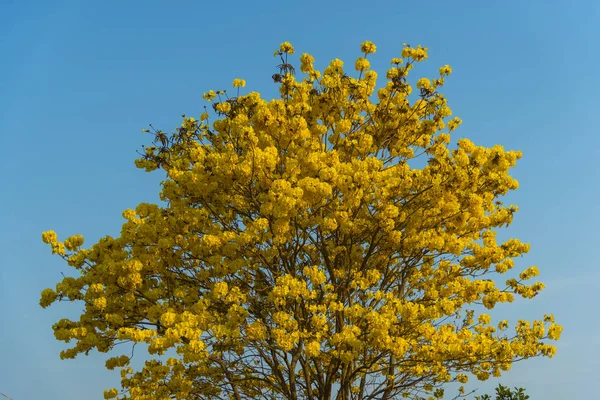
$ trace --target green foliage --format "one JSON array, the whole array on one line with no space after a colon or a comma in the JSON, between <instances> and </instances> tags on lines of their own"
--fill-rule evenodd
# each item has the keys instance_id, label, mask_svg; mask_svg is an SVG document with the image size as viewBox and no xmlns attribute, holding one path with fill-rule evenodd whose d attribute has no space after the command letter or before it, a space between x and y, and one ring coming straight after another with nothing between
<instances>
[{"instance_id":1,"label":"green foliage","mask_svg":"<svg viewBox=\"0 0 600 400\"><path fill-rule=\"evenodd\" d=\"M530 398L529 395L525 394L525 388L514 388L514 391L509 388L502 385L498 385L496 389L496 395L495 400L526 400ZM475 400L491 400L492 398L489 394L483 394L485 395L475 397Z\"/></svg>"}]
</instances>

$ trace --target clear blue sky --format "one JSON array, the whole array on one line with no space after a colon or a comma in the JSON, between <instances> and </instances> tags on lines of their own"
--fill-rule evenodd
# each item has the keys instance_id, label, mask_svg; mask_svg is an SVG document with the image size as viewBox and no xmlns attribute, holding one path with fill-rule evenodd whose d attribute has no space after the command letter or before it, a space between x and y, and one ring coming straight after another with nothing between
<instances>
[{"instance_id":1,"label":"clear blue sky","mask_svg":"<svg viewBox=\"0 0 600 400\"><path fill-rule=\"evenodd\" d=\"M106 234L119 235L122 211L144 201L156 202L161 177L134 168L135 151L151 139L140 131L150 123L167 131L179 124L181 113L197 117L204 104L200 94L209 89L229 88L233 78L246 78L249 89L273 96L274 50L281 41L291 41L299 52L313 53L320 67L336 56L351 64L359 54L359 43L371 39L379 48L371 61L382 72L391 58L400 54L403 42L429 46L430 58L414 75L432 75L441 64L450 64L455 71L443 91L456 115L465 121L452 138L467 137L482 145L503 144L506 148L522 150L524 155L514 173L522 187L507 200L521 206L513 224L502 236L519 237L533 246L530 254L518 260L518 267L538 265L547 288L536 300L516 302L516 306L498 309L496 316L535 318L552 311L565 328L555 359L534 359L518 364L500 380L506 385L526 387L533 400L597 399L595 383L600 367L600 326L596 294L600 288L600 264L594 250L598 248L600 217L598 103L600 88L600 1L412 1L182 1L38 1L0 0L0 115L2 194L0 201L0 391L16 400L101 399L102 389L119 384L118 372L105 372L102 354L65 361L58 360L62 344L54 339L50 325L65 315L76 316L77 307L63 303L42 311L38 304L40 290L54 285L70 269L41 242L41 231L54 228L61 238L80 232L90 245ZM489 391L497 382L491 381L477 386Z\"/></svg>"}]
</instances>

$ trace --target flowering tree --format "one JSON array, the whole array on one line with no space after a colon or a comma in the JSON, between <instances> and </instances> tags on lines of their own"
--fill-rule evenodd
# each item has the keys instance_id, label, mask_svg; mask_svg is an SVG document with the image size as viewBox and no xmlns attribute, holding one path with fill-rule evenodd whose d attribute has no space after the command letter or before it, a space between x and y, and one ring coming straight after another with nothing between
<instances>
[{"instance_id":1,"label":"flowering tree","mask_svg":"<svg viewBox=\"0 0 600 400\"><path fill-rule=\"evenodd\" d=\"M76 277L66 277L52 289L44 289L40 303L44 308L58 300L80 301L85 306L78 322L63 318L53 326L57 339L75 344L60 355L66 359L94 349L115 355L106 361L107 369L121 368L122 390L106 390L105 398L136 399L382 399L422 396L442 398L444 382L466 382L469 374L483 380L509 369L514 361L540 355L552 357L556 349L544 340L558 339L561 329L548 314L539 321L518 321L512 333L506 320L494 326L485 310L519 297L532 298L544 287L541 283L524 284L539 272L532 266L500 286L486 276L508 272L514 265L513 259L528 251L529 246L514 238L500 244L495 240L495 228L510 224L517 207L504 205L498 198L519 185L508 173L522 154L495 146L487 149L462 138L451 151L449 133L459 126L439 91L452 68L440 67L440 77L418 79L415 94L407 79L410 69L427 58L427 48L404 46L401 57L392 59L385 85L376 91L376 72L371 70L367 57L376 50L374 43L361 44L362 56L355 61L356 77L348 75L337 58L322 73L313 67L314 57L302 53L300 69L306 76L299 81L290 59L295 49L286 41L274 54L281 61L274 77L281 97L266 102L255 92L239 94L246 82L235 79L236 96L210 91L203 96L214 108L197 119L184 116L182 126L170 134L153 128L154 142L135 163L147 171L162 169L168 173L160 194L165 206L142 203L133 210L126 210L120 238L105 237L88 249L82 248L83 238L78 234L60 242L53 231L43 232L43 240L76 271ZM153 357L140 371L130 367L130 351L120 355L116 343L145 344ZM419 156L427 161L416 167Z\"/></svg>"}]
</instances>

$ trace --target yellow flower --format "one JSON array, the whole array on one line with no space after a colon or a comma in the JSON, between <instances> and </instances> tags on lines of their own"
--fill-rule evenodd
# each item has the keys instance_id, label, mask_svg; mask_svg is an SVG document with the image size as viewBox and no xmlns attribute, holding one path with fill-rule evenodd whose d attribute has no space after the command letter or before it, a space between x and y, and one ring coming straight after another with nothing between
<instances>
[{"instance_id":1,"label":"yellow flower","mask_svg":"<svg viewBox=\"0 0 600 400\"><path fill-rule=\"evenodd\" d=\"M66 239L64 243L66 248L69 250L75 250L84 244L84 240L83 236L79 235L74 235Z\"/></svg>"},{"instance_id":2,"label":"yellow flower","mask_svg":"<svg viewBox=\"0 0 600 400\"><path fill-rule=\"evenodd\" d=\"M136 215L135 211L131 209L125 209L122 214L123 218L127 219L127 220L131 221L135 219Z\"/></svg>"},{"instance_id":3,"label":"yellow flower","mask_svg":"<svg viewBox=\"0 0 600 400\"><path fill-rule=\"evenodd\" d=\"M247 336L251 340L264 340L266 337L266 329L264 325L259 321L255 321L255 322L247 326L246 331Z\"/></svg>"},{"instance_id":4,"label":"yellow flower","mask_svg":"<svg viewBox=\"0 0 600 400\"><path fill-rule=\"evenodd\" d=\"M118 395L118 393L117 389L113 388L109 389L104 391L104 399L113 399L117 397Z\"/></svg>"},{"instance_id":5,"label":"yellow flower","mask_svg":"<svg viewBox=\"0 0 600 400\"><path fill-rule=\"evenodd\" d=\"M479 323L484 324L489 324L491 320L490 315L486 314L480 314L478 318Z\"/></svg>"},{"instance_id":6,"label":"yellow flower","mask_svg":"<svg viewBox=\"0 0 600 400\"><path fill-rule=\"evenodd\" d=\"M94 299L93 302L94 307L101 310L105 309L107 305L107 302L106 298L102 297L96 299Z\"/></svg>"},{"instance_id":7,"label":"yellow flower","mask_svg":"<svg viewBox=\"0 0 600 400\"><path fill-rule=\"evenodd\" d=\"M321 346L319 342L317 341L312 341L308 343L307 343L305 347L305 349L307 356L311 357L315 357L319 355L321 350Z\"/></svg>"},{"instance_id":8,"label":"yellow flower","mask_svg":"<svg viewBox=\"0 0 600 400\"><path fill-rule=\"evenodd\" d=\"M122 356L109 358L106 362L105 365L107 369L112 370L116 368L117 367L122 367L128 364L130 360L129 356L123 355ZM106 391L105 393L105 398L112 398L116 396L116 394L111 397L106 397ZM110 392L113 393L115 392Z\"/></svg>"},{"instance_id":9,"label":"yellow flower","mask_svg":"<svg viewBox=\"0 0 600 400\"><path fill-rule=\"evenodd\" d=\"M404 48L402 51L402 57L407 58L411 58L416 61L419 62L423 60L428 58L428 56L427 52L428 48L424 48L419 45L417 48L413 48L407 45L406 44Z\"/></svg>"},{"instance_id":10,"label":"yellow flower","mask_svg":"<svg viewBox=\"0 0 600 400\"><path fill-rule=\"evenodd\" d=\"M449 65L445 65L439 69L439 72L441 76L447 76L451 74L452 73L452 69Z\"/></svg>"},{"instance_id":11,"label":"yellow flower","mask_svg":"<svg viewBox=\"0 0 600 400\"><path fill-rule=\"evenodd\" d=\"M535 276L537 276L539 275L539 271L537 267L535 266L533 266L520 273L520 279L523 280L527 280Z\"/></svg>"},{"instance_id":12,"label":"yellow flower","mask_svg":"<svg viewBox=\"0 0 600 400\"><path fill-rule=\"evenodd\" d=\"M58 295L55 291L49 288L47 288L42 291L41 295L40 304L41 307L45 308L47 307L54 302Z\"/></svg>"},{"instance_id":13,"label":"yellow flower","mask_svg":"<svg viewBox=\"0 0 600 400\"><path fill-rule=\"evenodd\" d=\"M246 81L242 79L234 79L233 83L233 87L236 88L241 87L245 87L246 85Z\"/></svg>"},{"instance_id":14,"label":"yellow flower","mask_svg":"<svg viewBox=\"0 0 600 400\"><path fill-rule=\"evenodd\" d=\"M51 230L50 231L46 231L42 233L42 238L43 242L49 244L53 243L57 241L57 236L55 232Z\"/></svg>"},{"instance_id":15,"label":"yellow flower","mask_svg":"<svg viewBox=\"0 0 600 400\"><path fill-rule=\"evenodd\" d=\"M369 41L366 41L361 44L361 51L366 54L376 53L376 45Z\"/></svg>"},{"instance_id":16,"label":"yellow flower","mask_svg":"<svg viewBox=\"0 0 600 400\"><path fill-rule=\"evenodd\" d=\"M284 53L291 54L289 55L294 54L294 49L290 42L285 42L281 43L279 48L279 52Z\"/></svg>"},{"instance_id":17,"label":"yellow flower","mask_svg":"<svg viewBox=\"0 0 600 400\"><path fill-rule=\"evenodd\" d=\"M431 88L431 82L429 79L425 78L422 78L418 80L416 85L419 89L430 90Z\"/></svg>"},{"instance_id":18,"label":"yellow flower","mask_svg":"<svg viewBox=\"0 0 600 400\"><path fill-rule=\"evenodd\" d=\"M314 69L313 65L314 61L314 57L309 54L305 53L303 53L300 57L301 64L301 68L300 68L303 73L309 73L313 71Z\"/></svg>"},{"instance_id":19,"label":"yellow flower","mask_svg":"<svg viewBox=\"0 0 600 400\"><path fill-rule=\"evenodd\" d=\"M448 122L447 126L448 126L449 131L452 131L456 129L462 122L462 121L460 118L456 117L454 118Z\"/></svg>"},{"instance_id":20,"label":"yellow flower","mask_svg":"<svg viewBox=\"0 0 600 400\"><path fill-rule=\"evenodd\" d=\"M357 71L364 71L370 68L370 63L366 58L362 57L356 60L355 67Z\"/></svg>"},{"instance_id":21,"label":"yellow flower","mask_svg":"<svg viewBox=\"0 0 600 400\"><path fill-rule=\"evenodd\" d=\"M207 100L205 101L210 101L216 98L216 93L212 90L209 91L204 93L203 95L203 99Z\"/></svg>"},{"instance_id":22,"label":"yellow flower","mask_svg":"<svg viewBox=\"0 0 600 400\"><path fill-rule=\"evenodd\" d=\"M66 254L66 251L64 243L56 242L56 241L51 243L52 252L53 254L57 254L63 256Z\"/></svg>"},{"instance_id":23,"label":"yellow flower","mask_svg":"<svg viewBox=\"0 0 600 400\"><path fill-rule=\"evenodd\" d=\"M226 282L220 281L222 282L216 282L213 287L212 293L215 298L220 299L224 298L227 295L228 291L228 286L227 282Z\"/></svg>"},{"instance_id":24,"label":"yellow flower","mask_svg":"<svg viewBox=\"0 0 600 400\"><path fill-rule=\"evenodd\" d=\"M162 325L166 327L170 327L174 325L177 319L177 315L173 312L170 311L163 313L160 318Z\"/></svg>"},{"instance_id":25,"label":"yellow flower","mask_svg":"<svg viewBox=\"0 0 600 400\"><path fill-rule=\"evenodd\" d=\"M313 285L320 285L326 281L326 276L324 272L320 270L318 266L306 266L308 267L304 267L303 272L306 276L308 276L311 281Z\"/></svg>"},{"instance_id":26,"label":"yellow flower","mask_svg":"<svg viewBox=\"0 0 600 400\"><path fill-rule=\"evenodd\" d=\"M231 104L228 102L221 102L216 105L216 109L218 112L226 114L230 112L231 110Z\"/></svg>"},{"instance_id":27,"label":"yellow flower","mask_svg":"<svg viewBox=\"0 0 600 400\"><path fill-rule=\"evenodd\" d=\"M554 340L559 340L563 329L562 326L556 324L552 324L548 329L548 331L547 335L549 339Z\"/></svg>"}]
</instances>

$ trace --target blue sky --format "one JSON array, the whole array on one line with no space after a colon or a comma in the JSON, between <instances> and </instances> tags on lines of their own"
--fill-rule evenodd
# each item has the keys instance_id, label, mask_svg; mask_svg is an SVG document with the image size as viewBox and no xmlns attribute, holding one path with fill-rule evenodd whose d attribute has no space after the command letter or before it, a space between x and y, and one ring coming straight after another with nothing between
<instances>
[{"instance_id":1,"label":"blue sky","mask_svg":"<svg viewBox=\"0 0 600 400\"><path fill-rule=\"evenodd\" d=\"M292 42L298 51L314 54L318 67L337 57L352 65L364 40L371 40L379 47L371 62L380 73L401 50L403 42L430 48L430 58L412 76L432 76L440 65L449 64L455 69L443 90L453 111L465 121L452 138L467 137L481 145L501 144L510 149L521 149L524 155L514 172L522 187L506 200L520 206L513 225L500 236L520 238L533 246L528 256L518 259L517 267L537 265L548 288L535 299L497 310L496 317L537 318L550 311L565 328L554 359L533 359L518 364L499 381L509 386L525 386L533 399L596 398L593 382L600 367L600 338L596 294L600 288L600 264L593 249L598 248L600 217L598 105L600 55L597 50L600 34L600 1L468 1L446 2L350 1L254 2L236 1L32 1L0 0L0 139L4 149L0 163L4 183L0 211L0 391L17 400L100 399L104 388L119 385L118 372L104 371L104 354L63 361L57 356L63 345L54 339L50 325L64 316L77 316L77 307L63 303L42 311L38 304L40 290L54 285L69 268L41 242L41 231L55 229L61 238L80 232L90 245L106 234L119 235L122 211L143 201L156 202L161 176L134 168L135 152L151 138L140 131L149 123L168 131L180 123L180 114L200 115L203 91L230 87L233 78L246 78L249 89L271 96L276 92L270 76L276 70L272 54L282 40ZM490 392L496 380L474 385Z\"/></svg>"}]
</instances>

